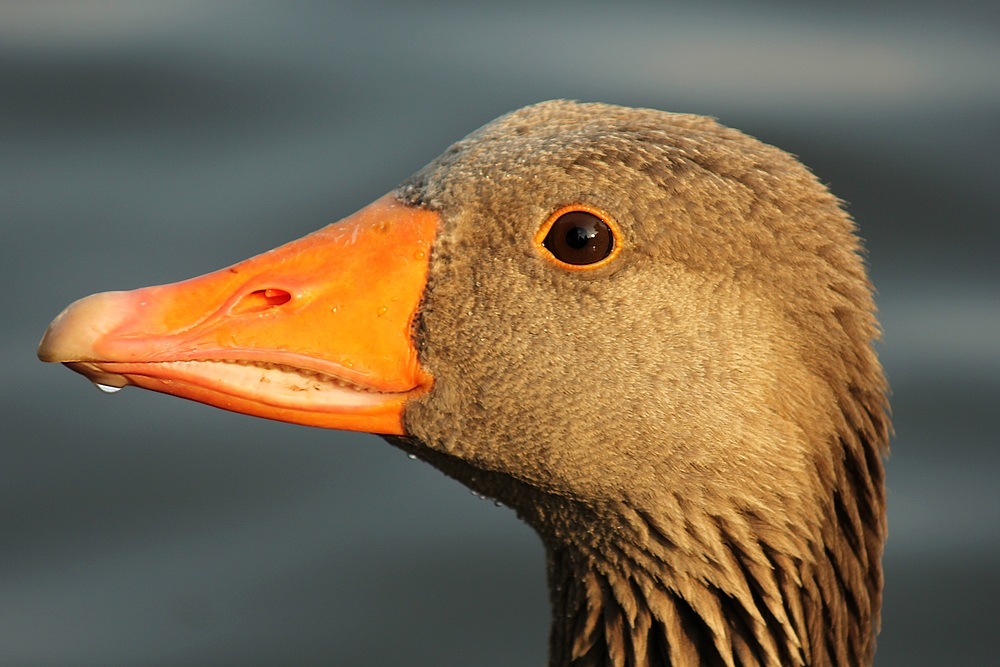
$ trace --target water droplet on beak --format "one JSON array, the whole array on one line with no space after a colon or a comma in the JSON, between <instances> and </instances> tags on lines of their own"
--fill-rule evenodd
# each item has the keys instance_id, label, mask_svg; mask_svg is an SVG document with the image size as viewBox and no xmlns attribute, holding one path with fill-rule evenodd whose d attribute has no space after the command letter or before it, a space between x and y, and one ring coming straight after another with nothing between
<instances>
[{"instance_id":1,"label":"water droplet on beak","mask_svg":"<svg viewBox=\"0 0 1000 667\"><path fill-rule=\"evenodd\" d=\"M94 382L94 386L104 393L111 394L121 391L122 387L106 385Z\"/></svg>"}]
</instances>

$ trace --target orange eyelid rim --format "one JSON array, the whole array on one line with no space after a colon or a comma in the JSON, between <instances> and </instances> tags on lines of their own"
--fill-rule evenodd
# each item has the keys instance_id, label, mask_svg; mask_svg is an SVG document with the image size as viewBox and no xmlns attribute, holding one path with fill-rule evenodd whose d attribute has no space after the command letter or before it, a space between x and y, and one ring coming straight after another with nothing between
<instances>
[{"instance_id":1,"label":"orange eyelid rim","mask_svg":"<svg viewBox=\"0 0 1000 667\"><path fill-rule=\"evenodd\" d=\"M611 263L618 255L622 247L620 230L616 222L605 212L595 207L585 204L571 204L559 208L550 215L537 231L534 237L534 244L541 254L548 260L562 269L570 271L589 271L598 269ZM612 248L608 256L592 264L581 265L569 264L558 259L544 246L544 241L554 223L563 215L574 211L581 211L589 213L597 217L610 227L613 239Z\"/></svg>"}]
</instances>

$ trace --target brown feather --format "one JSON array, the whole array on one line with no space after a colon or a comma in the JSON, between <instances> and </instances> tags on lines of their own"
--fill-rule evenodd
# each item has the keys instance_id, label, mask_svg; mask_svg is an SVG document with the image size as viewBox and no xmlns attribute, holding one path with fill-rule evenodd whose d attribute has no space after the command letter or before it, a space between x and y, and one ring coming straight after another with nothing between
<instances>
[{"instance_id":1,"label":"brown feather","mask_svg":"<svg viewBox=\"0 0 1000 667\"><path fill-rule=\"evenodd\" d=\"M880 334L855 226L832 195L794 157L707 118L556 100L512 112L463 139L398 189L399 199L441 212L442 227L433 250L428 287L416 326L422 363L435 377L434 390L407 407L406 425L413 438L392 440L475 489L514 508L541 536L546 547L553 614L550 665L700 666L803 665L844 667L871 664L878 625L882 580L880 558L885 531L882 457L888 453L887 384L870 342ZM531 241L540 224L558 207L581 202L606 211L622 229L621 254L607 266L590 272L568 272L541 257Z\"/></svg>"}]
</instances>

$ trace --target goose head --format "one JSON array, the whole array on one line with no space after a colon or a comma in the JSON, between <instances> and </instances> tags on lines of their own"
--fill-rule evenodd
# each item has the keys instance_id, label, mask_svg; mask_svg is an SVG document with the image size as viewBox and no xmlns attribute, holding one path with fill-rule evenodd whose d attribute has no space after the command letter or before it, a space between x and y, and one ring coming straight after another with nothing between
<instances>
[{"instance_id":1,"label":"goose head","mask_svg":"<svg viewBox=\"0 0 1000 667\"><path fill-rule=\"evenodd\" d=\"M326 427L373 431L474 489L515 509L545 542L551 607L551 665L860 665L872 662L882 586L880 559L885 532L882 456L887 452L886 382L871 344L879 329L853 222L811 173L788 154L704 117L554 100L505 115L460 141L390 194L340 223L223 271L173 285L94 295L72 305L51 324L38 349L42 360L63 362L106 388L132 384L259 416Z\"/></svg>"}]
</instances>

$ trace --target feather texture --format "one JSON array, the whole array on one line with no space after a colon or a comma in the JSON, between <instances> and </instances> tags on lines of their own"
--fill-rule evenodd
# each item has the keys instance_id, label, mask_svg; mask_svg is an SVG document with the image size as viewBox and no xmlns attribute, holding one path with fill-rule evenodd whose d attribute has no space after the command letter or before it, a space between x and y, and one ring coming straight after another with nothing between
<instances>
[{"instance_id":1,"label":"feather texture","mask_svg":"<svg viewBox=\"0 0 1000 667\"><path fill-rule=\"evenodd\" d=\"M852 666L871 664L879 621L882 581L880 560L885 531L882 457L888 453L887 384L870 342L880 334L855 226L832 195L794 157L707 118L558 100L515 111L463 139L398 189L400 200L441 212L442 226L433 250L427 291L415 327L422 363L435 375L435 389L406 409L409 438L392 440L472 487L511 506L540 534L546 547L553 616L549 658L552 666ZM589 272L566 272L540 256L530 240L551 211L575 202L606 211L621 229L621 253L610 265Z\"/></svg>"}]
</instances>

